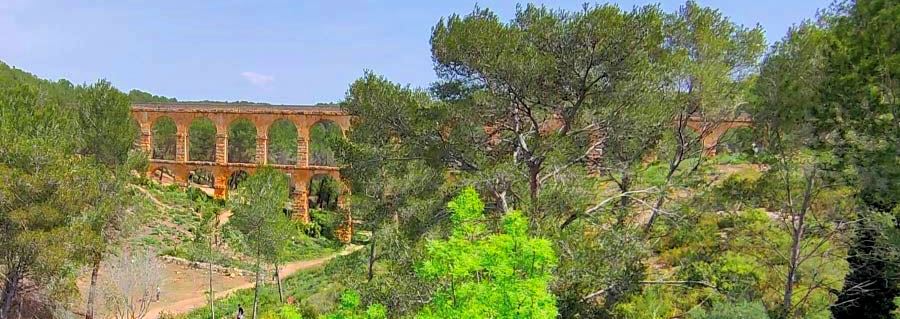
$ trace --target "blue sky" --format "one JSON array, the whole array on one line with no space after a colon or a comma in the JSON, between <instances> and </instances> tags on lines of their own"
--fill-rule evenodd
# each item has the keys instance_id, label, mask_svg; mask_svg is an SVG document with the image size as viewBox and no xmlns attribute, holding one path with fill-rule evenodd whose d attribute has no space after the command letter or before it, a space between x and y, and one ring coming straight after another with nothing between
<instances>
[{"instance_id":1,"label":"blue sky","mask_svg":"<svg viewBox=\"0 0 900 319\"><path fill-rule=\"evenodd\" d=\"M123 90L138 89L183 100L242 100L286 104L309 104L342 100L349 84L369 69L396 82L423 87L435 80L429 46L430 28L442 17L455 13L470 13L475 5L474 1L202 1L84 1L0 0L0 60L44 78L65 78L78 84L106 78ZM831 1L817 0L699 0L701 4L717 8L738 23L750 26L760 23L770 42L780 39L791 25L814 16L817 10L828 6ZM511 19L515 11L516 1L477 1L479 5L493 10L506 20ZM554 8L578 9L585 0L573 1L535 1ZM655 1L612 1L625 9ZM684 1L662 1L663 10L674 11Z\"/></svg>"}]
</instances>

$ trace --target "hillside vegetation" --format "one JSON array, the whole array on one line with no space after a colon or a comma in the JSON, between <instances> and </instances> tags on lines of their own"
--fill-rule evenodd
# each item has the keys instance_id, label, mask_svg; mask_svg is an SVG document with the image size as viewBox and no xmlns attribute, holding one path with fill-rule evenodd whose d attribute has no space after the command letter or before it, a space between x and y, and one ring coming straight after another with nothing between
<instances>
[{"instance_id":1,"label":"hillside vegetation","mask_svg":"<svg viewBox=\"0 0 900 319\"><path fill-rule=\"evenodd\" d=\"M144 318L159 280L156 254L208 262L205 307L198 302L171 316L181 318L231 317L240 306L252 318L900 318L900 53L900 2L881 0L856 0L837 4L798 24L773 45L765 43L762 29L737 24L717 10L691 1L669 13L654 5L623 9L611 4L587 5L573 12L532 5L517 6L513 20L505 21L491 10L478 7L468 14L443 17L431 29L430 45L437 80L426 88L413 88L368 71L350 85L340 107L354 119L345 135L326 124L312 131L310 164L340 166L343 181L315 180L309 184L312 224L298 224L284 212L292 191L284 172L263 166L241 181L231 180L228 200L212 200L196 187L211 180L194 177L188 187L162 185L143 177L149 156L133 149L135 128L128 119L130 102L169 99L142 92L121 93L106 81L80 85L42 80L3 64L0 75L0 248L3 289L0 298L0 319L23 313L44 317L100 316L99 299L121 317ZM339 249L328 237L337 222L337 195L348 187L357 243L323 267L279 277L287 262L329 255ZM254 276L240 290L215 301L212 264L243 269ZM256 139L252 124L235 123L228 131L235 161L251 161ZM285 123L272 137L273 160L294 162L296 131ZM174 157L174 123L154 124L153 156ZM753 126L729 130L714 146L708 140L737 118L751 117ZM218 133L209 123L198 123L191 135L207 142ZM120 277L112 284L96 280L104 266ZM86 274L87 293L74 289L79 268ZM208 143L190 155L209 158L212 150Z\"/></svg>"}]
</instances>

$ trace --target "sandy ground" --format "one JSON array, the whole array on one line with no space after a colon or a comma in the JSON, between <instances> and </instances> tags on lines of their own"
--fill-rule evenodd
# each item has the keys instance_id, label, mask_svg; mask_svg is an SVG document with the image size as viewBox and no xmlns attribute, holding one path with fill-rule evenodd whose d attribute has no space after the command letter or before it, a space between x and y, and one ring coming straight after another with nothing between
<instances>
[{"instance_id":1,"label":"sandy ground","mask_svg":"<svg viewBox=\"0 0 900 319\"><path fill-rule=\"evenodd\" d=\"M205 293L208 287L207 272L203 270L168 264L166 266L167 275L161 288L161 300L152 304L145 318L151 319L159 317L161 313L174 314L182 314L203 306L208 302ZM254 287L253 278L240 276L230 277L214 274L214 289L216 290L215 299L223 298L236 291ZM356 245L347 246L343 251L328 256L315 259L293 262L282 266L280 277L283 279L297 272L318 267L335 257L349 254L363 247Z\"/></svg>"},{"instance_id":2,"label":"sandy ground","mask_svg":"<svg viewBox=\"0 0 900 319\"><path fill-rule=\"evenodd\" d=\"M208 301L206 294L208 287L208 270L194 268L178 264L163 262L163 281L160 287L160 300L152 302L145 318L150 319L156 319L162 314L182 314L206 305ZM216 299L223 298L239 290L254 288L253 276L227 276L218 272L213 272L213 284ZM340 252L320 258L289 263L281 267L281 278L283 279L300 271L316 268L323 265L333 258L354 252L363 246L351 245ZM89 273L84 273L78 281L78 287L83 297L81 303L74 306L76 313L83 314L88 288ZM102 295L98 295L96 308L98 317L106 318L111 316L104 316L104 308ZM103 276L106 272L101 269L100 280L104 280Z\"/></svg>"},{"instance_id":3,"label":"sandy ground","mask_svg":"<svg viewBox=\"0 0 900 319\"><path fill-rule=\"evenodd\" d=\"M150 319L158 318L162 314L182 314L206 305L208 301L207 293L209 284L208 271L174 263L162 262L162 276L163 280L160 286L160 300L152 302L145 318ZM216 299L223 298L239 290L254 288L253 276L227 275L213 271L213 285ZM363 247L356 245L350 245L340 252L327 256L314 259L294 262L282 265L280 277L283 279L297 272L322 266L331 259L340 256L349 254ZM77 285L83 297L79 305L73 305L76 313L83 314L89 287L90 272L85 272L78 278ZM161 208L172 209L169 205L161 202L147 190L141 187L137 187L139 191L145 193L155 205ZM97 314L99 318L111 317L104 314L104 309L102 292L98 292L96 303ZM232 214L230 210L225 210L217 217L219 225L226 224ZM109 272L101 268L99 281L110 280L103 275ZM212 188L205 189L201 187L202 190L211 194ZM181 230L176 224L168 226Z\"/></svg>"},{"instance_id":4,"label":"sandy ground","mask_svg":"<svg viewBox=\"0 0 900 319\"><path fill-rule=\"evenodd\" d=\"M163 280L160 289L160 301L152 303L150 310L158 309L167 305L175 304L181 301L203 295L208 286L208 273L203 270L172 263L162 262L162 275ZM229 277L217 272L213 272L213 286L216 291L224 291L250 283L251 278L239 276ZM89 282L89 273L85 273L79 278L78 286L83 298L81 304L77 305L78 313L83 313ZM96 308L102 318L104 313L103 298L102 294L97 297L98 304ZM100 276L100 281L109 280L103 276L107 272L101 269ZM148 316L144 318L158 318L159 310L153 317Z\"/></svg>"}]
</instances>

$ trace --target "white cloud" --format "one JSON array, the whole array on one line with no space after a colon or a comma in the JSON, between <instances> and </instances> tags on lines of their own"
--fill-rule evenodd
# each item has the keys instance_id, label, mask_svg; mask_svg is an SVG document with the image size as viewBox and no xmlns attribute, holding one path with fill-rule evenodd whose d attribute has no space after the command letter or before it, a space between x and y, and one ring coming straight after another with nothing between
<instances>
[{"instance_id":1,"label":"white cloud","mask_svg":"<svg viewBox=\"0 0 900 319\"><path fill-rule=\"evenodd\" d=\"M260 87L264 87L273 82L275 80L274 76L261 74L254 72L250 71L246 71L239 74L252 84Z\"/></svg>"}]
</instances>

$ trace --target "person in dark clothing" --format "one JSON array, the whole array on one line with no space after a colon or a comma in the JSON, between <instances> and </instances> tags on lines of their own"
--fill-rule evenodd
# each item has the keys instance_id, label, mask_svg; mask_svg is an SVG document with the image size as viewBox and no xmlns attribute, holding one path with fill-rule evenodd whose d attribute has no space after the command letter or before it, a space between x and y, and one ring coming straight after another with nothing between
<instances>
[{"instance_id":1,"label":"person in dark clothing","mask_svg":"<svg viewBox=\"0 0 900 319\"><path fill-rule=\"evenodd\" d=\"M239 303L237 314L237 319L244 319L244 311L241 305Z\"/></svg>"}]
</instances>

